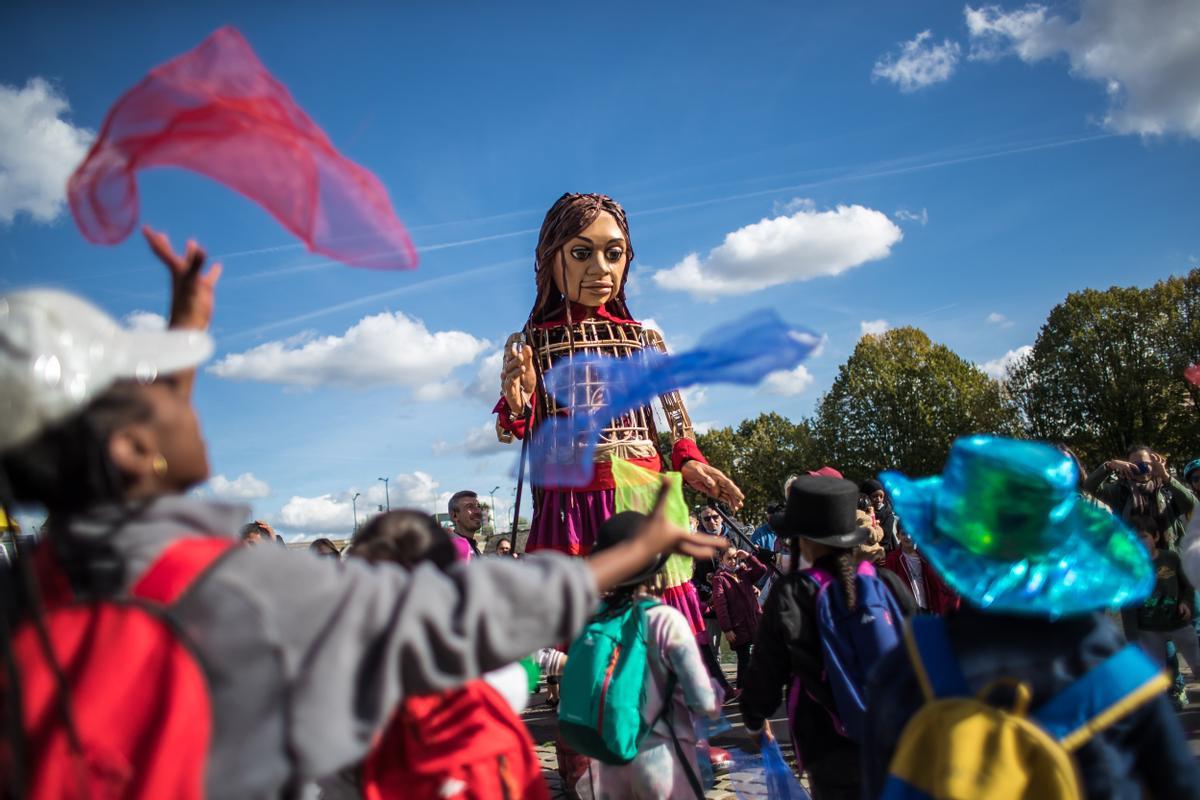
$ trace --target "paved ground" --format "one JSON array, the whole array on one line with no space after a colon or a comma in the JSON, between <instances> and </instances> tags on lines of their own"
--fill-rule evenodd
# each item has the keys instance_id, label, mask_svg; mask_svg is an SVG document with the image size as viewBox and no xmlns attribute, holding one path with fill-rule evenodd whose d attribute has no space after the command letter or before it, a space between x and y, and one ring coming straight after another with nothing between
<instances>
[{"instance_id":1,"label":"paved ground","mask_svg":"<svg viewBox=\"0 0 1200 800\"><path fill-rule=\"evenodd\" d=\"M566 797L558 775L554 744L556 724L555 712L546 705L544 691L531 699L530 705L523 717L535 743L537 754L554 798ZM741 748L745 744L740 712L735 704L725 705L724 713L734 728L712 739L713 746L728 748ZM710 800L735 800L738 796L733 792L729 773L717 772L715 786L705 796ZM772 720L772 727L779 739L782 751L790 764L794 764L785 717L782 713ZM742 795L747 800L754 798L766 798L766 788L749 776L739 776L739 785L749 789ZM728 676L732 679L734 667L730 662L723 665ZM761 786L761 791L754 791Z\"/></svg>"},{"instance_id":2,"label":"paved ground","mask_svg":"<svg viewBox=\"0 0 1200 800\"><path fill-rule=\"evenodd\" d=\"M545 693L540 693L531 700L530 706L523 716L535 743L537 754L554 798L566 797L557 772L554 745L556 717L545 701ZM1193 677L1189 687L1191 703L1179 714L1194 753L1200 758L1200 686ZM735 703L724 708L724 713L733 725L733 729L714 738L712 743L718 747L741 748L744 741L741 717ZM738 796L733 792L729 774L717 774L715 787L706 794L707 800L735 800ZM785 758L794 766L786 722L781 710L772 721L772 727L779 739ZM742 796L743 800L767 797L764 786L760 792L754 790L762 786L739 775L739 785L750 788ZM726 663L723 667L732 679L733 665Z\"/></svg>"}]
</instances>

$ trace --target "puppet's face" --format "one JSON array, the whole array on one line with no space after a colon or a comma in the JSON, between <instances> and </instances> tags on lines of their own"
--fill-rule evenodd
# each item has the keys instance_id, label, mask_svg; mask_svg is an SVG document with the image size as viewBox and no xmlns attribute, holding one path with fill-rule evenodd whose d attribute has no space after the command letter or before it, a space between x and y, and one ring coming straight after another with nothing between
<instances>
[{"instance_id":1,"label":"puppet's face","mask_svg":"<svg viewBox=\"0 0 1200 800\"><path fill-rule=\"evenodd\" d=\"M612 214L603 211L586 229L566 243L561 250L553 277L558 290L569 300L593 308L602 305L615 296L622 283L627 265L627 245L620 227Z\"/></svg>"}]
</instances>

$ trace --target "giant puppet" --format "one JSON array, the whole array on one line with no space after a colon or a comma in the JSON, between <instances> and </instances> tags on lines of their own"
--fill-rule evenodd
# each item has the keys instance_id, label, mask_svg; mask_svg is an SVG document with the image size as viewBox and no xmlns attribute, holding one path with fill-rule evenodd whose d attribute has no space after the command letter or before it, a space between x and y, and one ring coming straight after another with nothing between
<instances>
[{"instance_id":1,"label":"giant puppet","mask_svg":"<svg viewBox=\"0 0 1200 800\"><path fill-rule=\"evenodd\" d=\"M583 413L603 404L603 386L584 386L570 393L570 403L563 404L544 389L542 377L558 360L586 354L629 358L646 348L664 349L662 336L633 319L625 302L625 285L633 253L625 212L617 202L601 194L565 194L548 210L537 242L535 268L536 298L523 331L508 338L501 374L501 398L496 406L498 438L505 443L531 434L539 424L555 415ZM552 481L535 481L532 522L527 550L551 549L579 556L589 553L598 527L615 511L611 460L617 457L656 472L662 469L656 424L648 404L605 423L594 452L595 468L591 482L584 486L555 486ZM707 463L696 444L691 423L678 390L660 396L672 444L670 464L691 488L739 508L743 495L724 473Z\"/></svg>"}]
</instances>

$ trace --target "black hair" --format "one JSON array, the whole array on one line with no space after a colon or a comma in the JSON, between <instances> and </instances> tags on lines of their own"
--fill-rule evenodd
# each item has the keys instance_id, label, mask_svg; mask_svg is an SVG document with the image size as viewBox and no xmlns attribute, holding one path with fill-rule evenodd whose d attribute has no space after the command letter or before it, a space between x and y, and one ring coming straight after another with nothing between
<instances>
[{"instance_id":1,"label":"black hair","mask_svg":"<svg viewBox=\"0 0 1200 800\"><path fill-rule=\"evenodd\" d=\"M449 513L453 513L457 511L458 502L463 499L474 498L479 497L475 491L463 490L455 493L451 496L448 502L448 509Z\"/></svg>"},{"instance_id":2,"label":"black hair","mask_svg":"<svg viewBox=\"0 0 1200 800\"><path fill-rule=\"evenodd\" d=\"M316 551L322 547L326 547L332 551L332 555L340 555L340 551L330 538L322 537L311 542L308 549L311 551Z\"/></svg>"},{"instance_id":3,"label":"black hair","mask_svg":"<svg viewBox=\"0 0 1200 800\"><path fill-rule=\"evenodd\" d=\"M858 561L854 549L836 548L830 547L830 555L835 561L837 569L837 578L844 594L848 609L854 609L857 604L857 588L856 581L857 577ZM789 538L792 556L791 573L799 572L800 537L794 536Z\"/></svg>"},{"instance_id":4,"label":"black hair","mask_svg":"<svg viewBox=\"0 0 1200 800\"><path fill-rule=\"evenodd\" d=\"M430 562L443 571L458 560L457 552L450 537L434 518L423 512L410 509L402 509L381 514L374 517L355 535L348 549L348 554L374 562L389 561L411 569L422 562Z\"/></svg>"},{"instance_id":5,"label":"black hair","mask_svg":"<svg viewBox=\"0 0 1200 800\"><path fill-rule=\"evenodd\" d=\"M1149 533L1154 539L1157 547L1161 548L1165 546L1163 539L1163 528L1157 519L1151 516L1143 515L1131 515L1127 521L1128 526L1140 535L1142 533Z\"/></svg>"},{"instance_id":6,"label":"black hair","mask_svg":"<svg viewBox=\"0 0 1200 800\"><path fill-rule=\"evenodd\" d=\"M1143 444L1134 444L1127 449L1126 454L1126 458L1132 457L1136 452L1145 451L1153 455L1156 452L1150 447Z\"/></svg>"},{"instance_id":7,"label":"black hair","mask_svg":"<svg viewBox=\"0 0 1200 800\"><path fill-rule=\"evenodd\" d=\"M79 412L43 432L34 440L5 454L0 461L10 481L13 498L16 502L42 504L50 513L78 511L98 504L124 500L125 482L108 454L108 442L114 432L125 425L149 419L153 411L136 381L119 381Z\"/></svg>"},{"instance_id":8,"label":"black hair","mask_svg":"<svg viewBox=\"0 0 1200 800\"><path fill-rule=\"evenodd\" d=\"M264 534L274 541L276 538L266 526L258 520L255 520L242 527L239 534L242 541L246 541L251 534L258 533Z\"/></svg>"}]
</instances>

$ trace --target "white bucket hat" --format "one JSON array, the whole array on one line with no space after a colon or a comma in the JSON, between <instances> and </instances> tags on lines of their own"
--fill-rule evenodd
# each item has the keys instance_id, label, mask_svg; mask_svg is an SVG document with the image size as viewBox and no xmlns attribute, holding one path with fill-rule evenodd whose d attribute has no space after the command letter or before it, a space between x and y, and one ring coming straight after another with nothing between
<instances>
[{"instance_id":1,"label":"white bucket hat","mask_svg":"<svg viewBox=\"0 0 1200 800\"><path fill-rule=\"evenodd\" d=\"M123 328L106 313L81 298L59 290L44 289L22 291L0 296L0 452L28 442L48 428L80 411L117 381L125 379L153 380L157 377L197 366L213 353L213 342L206 332L177 330L131 330Z\"/></svg>"}]
</instances>

